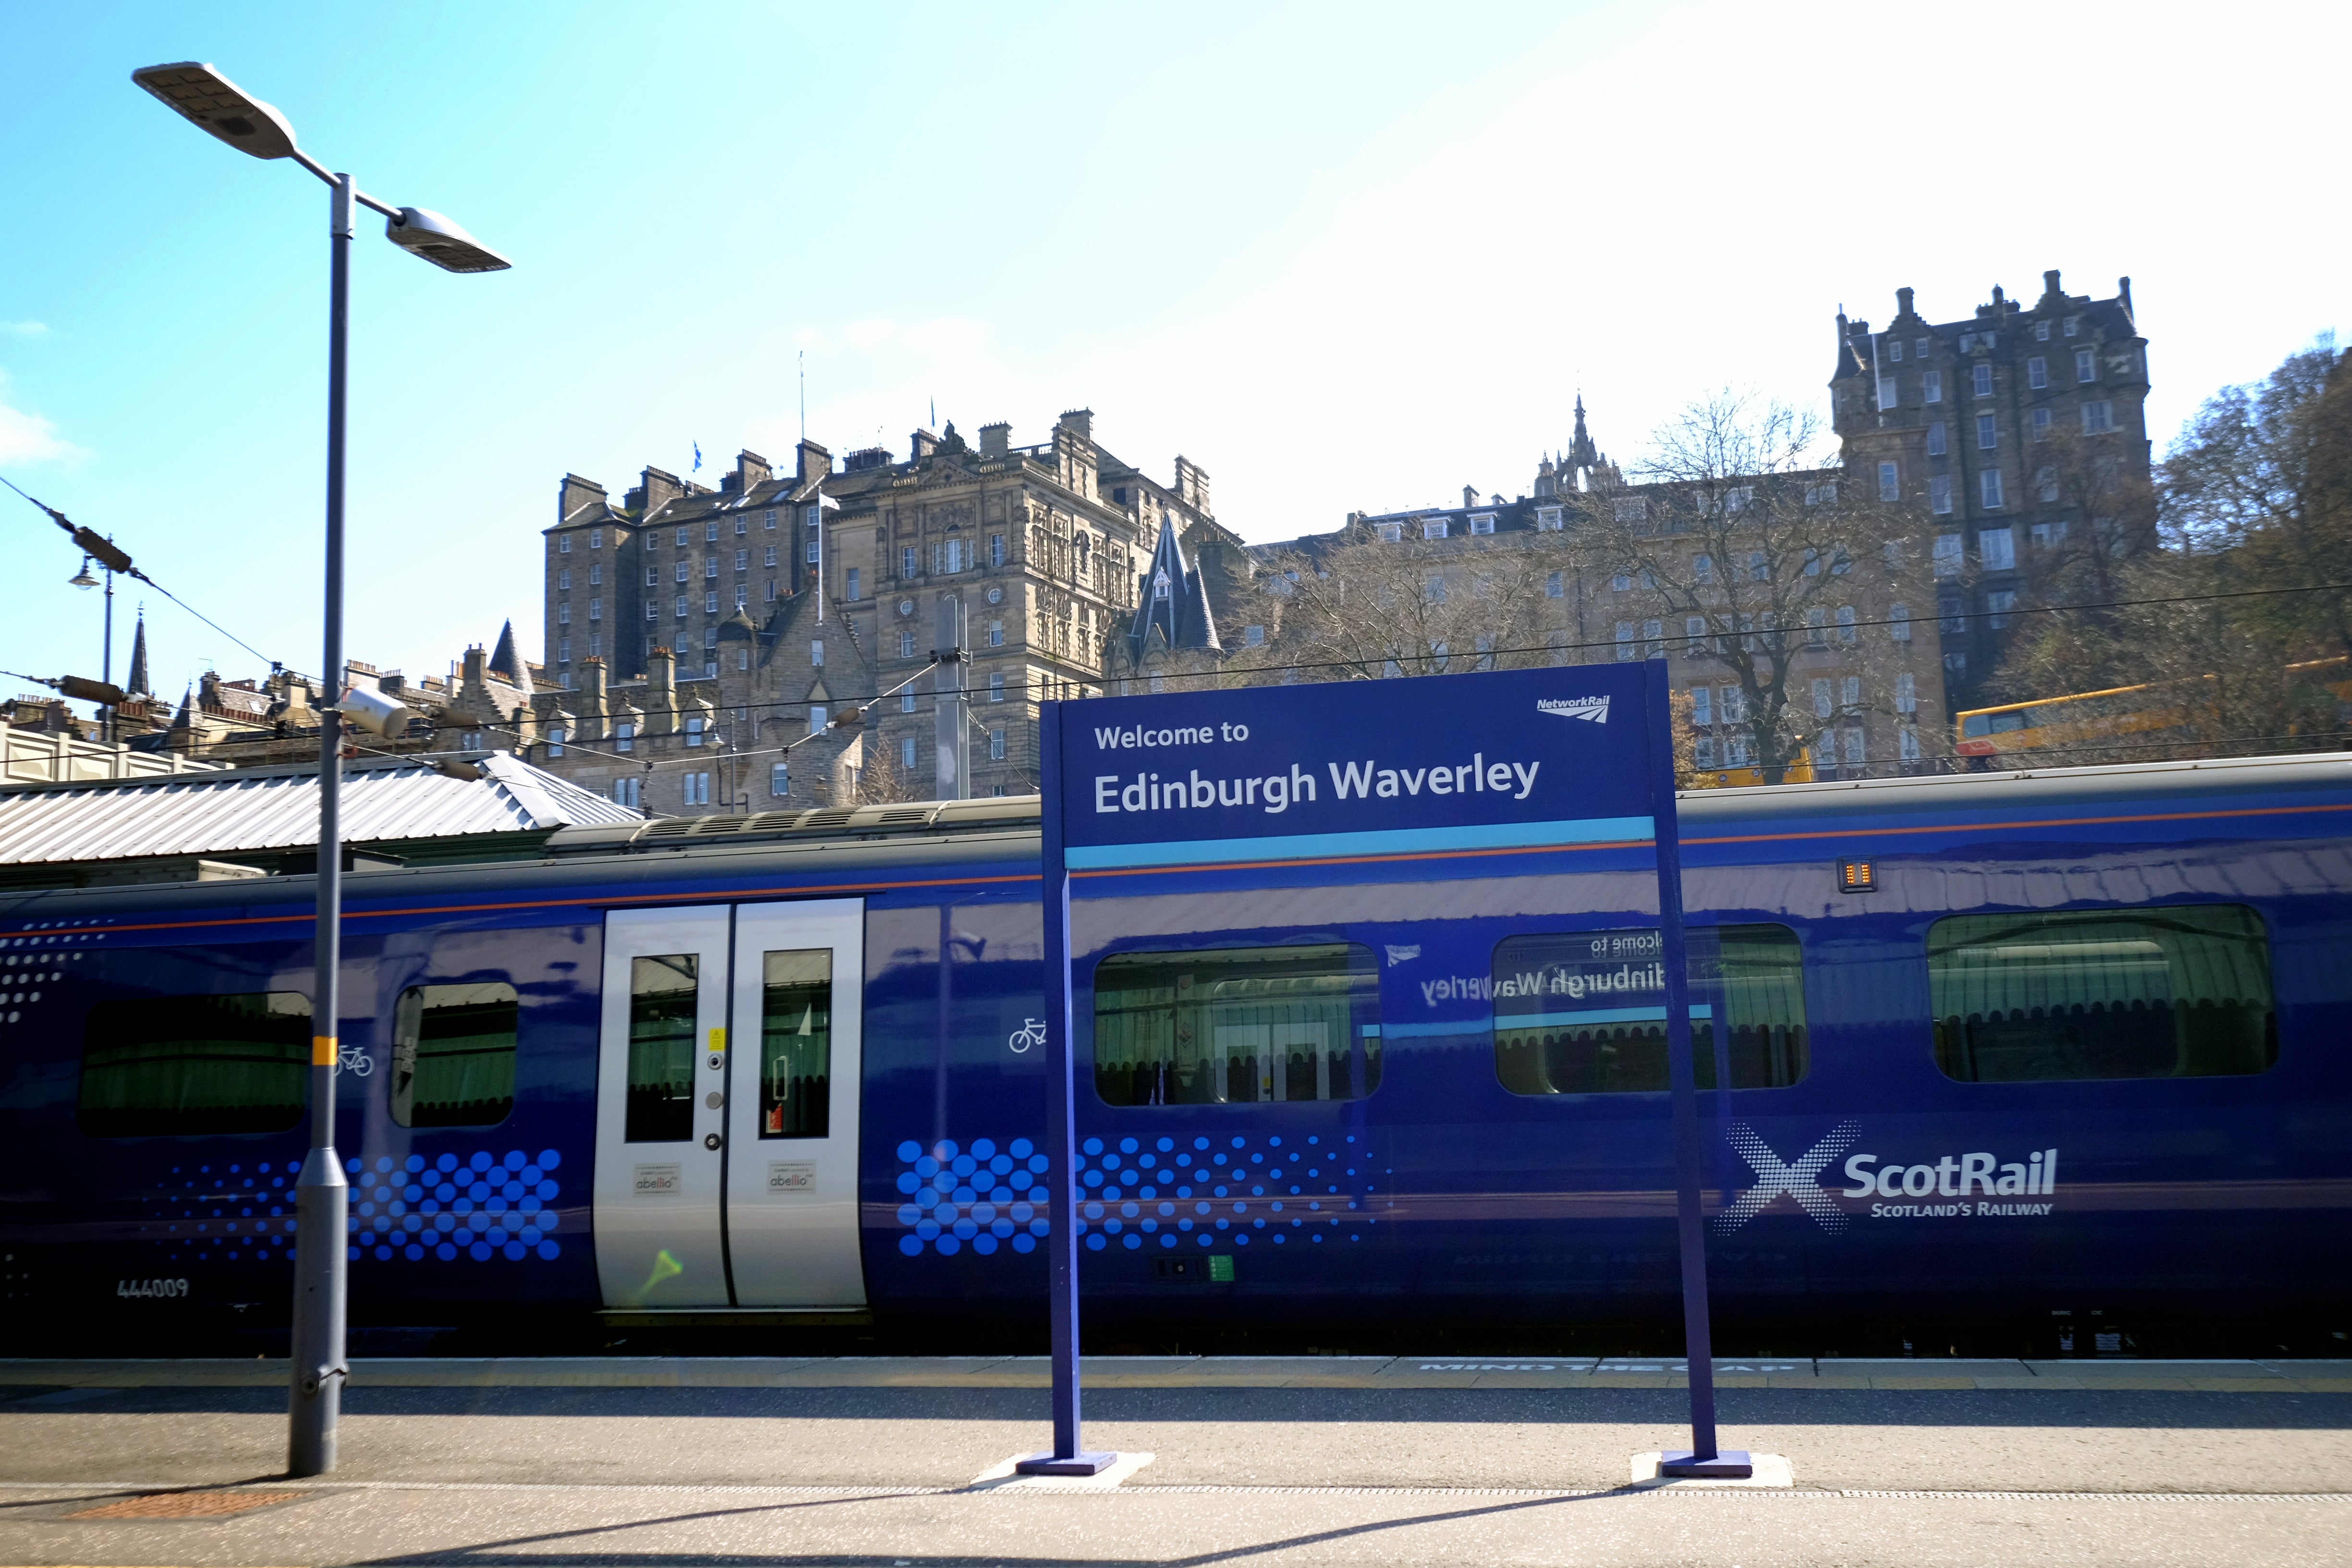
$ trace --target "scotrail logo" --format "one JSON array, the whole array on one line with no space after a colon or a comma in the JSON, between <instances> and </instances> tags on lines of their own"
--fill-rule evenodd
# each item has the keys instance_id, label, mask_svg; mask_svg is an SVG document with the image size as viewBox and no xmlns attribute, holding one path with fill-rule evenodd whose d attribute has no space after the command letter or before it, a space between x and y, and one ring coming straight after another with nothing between
<instances>
[{"instance_id":1,"label":"scotrail logo","mask_svg":"<svg viewBox=\"0 0 2352 1568\"><path fill-rule=\"evenodd\" d=\"M1727 1142L1755 1173L1758 1182L1713 1219L1717 1233L1729 1235L1785 1194L1832 1235L1843 1233L1853 1216L1836 1199L1906 1198L1926 1202L1871 1202L1867 1212L1870 1218L1907 1219L2046 1216L2054 1211L2054 1201L2000 1201L2054 1198L2059 1151L2055 1147L2031 1152L2026 1159L2004 1163L1992 1152L1980 1151L1945 1155L1931 1163L1885 1160L1865 1151L1845 1159L1843 1172L1853 1185L1832 1189L1820 1184L1821 1174L1861 1138L1859 1123L1843 1121L1794 1162L1785 1162L1745 1123L1733 1123L1727 1131Z\"/></svg>"},{"instance_id":2,"label":"scotrail logo","mask_svg":"<svg viewBox=\"0 0 2352 1568\"><path fill-rule=\"evenodd\" d=\"M1604 696L1558 700L1538 700L1537 711L1597 723L1606 724L1612 698Z\"/></svg>"}]
</instances>

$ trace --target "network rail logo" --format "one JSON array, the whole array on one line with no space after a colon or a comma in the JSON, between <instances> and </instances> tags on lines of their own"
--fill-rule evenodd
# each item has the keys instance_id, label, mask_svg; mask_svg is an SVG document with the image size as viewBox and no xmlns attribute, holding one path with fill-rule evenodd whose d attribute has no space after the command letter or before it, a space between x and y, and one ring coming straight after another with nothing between
<instances>
[{"instance_id":1,"label":"network rail logo","mask_svg":"<svg viewBox=\"0 0 2352 1568\"><path fill-rule=\"evenodd\" d=\"M1862 1138L1860 1123L1846 1121L1793 1161L1785 1161L1745 1123L1733 1123L1726 1139L1756 1174L1757 1181L1712 1220L1718 1235L1733 1234L1785 1194L1831 1235L1843 1234L1855 1215L1838 1199L1870 1200L1866 1217L1876 1219L1957 1219L2046 1216L2053 1212L2059 1151L2055 1146L2005 1163L1992 1152L1969 1152L1916 1163L1861 1151L1845 1159L1843 1169L1851 1186L1830 1188L1820 1184L1822 1172Z\"/></svg>"},{"instance_id":2,"label":"network rail logo","mask_svg":"<svg viewBox=\"0 0 2352 1568\"><path fill-rule=\"evenodd\" d=\"M1538 712L1601 724L1607 723L1612 698L1604 695L1597 697L1538 700L1536 706Z\"/></svg>"}]
</instances>

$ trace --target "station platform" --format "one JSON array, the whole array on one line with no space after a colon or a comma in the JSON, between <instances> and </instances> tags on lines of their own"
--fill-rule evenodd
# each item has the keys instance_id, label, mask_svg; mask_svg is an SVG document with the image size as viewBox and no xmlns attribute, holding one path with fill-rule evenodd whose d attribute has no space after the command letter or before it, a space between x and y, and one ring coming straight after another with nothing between
<instances>
[{"instance_id":1,"label":"station platform","mask_svg":"<svg viewBox=\"0 0 2352 1568\"><path fill-rule=\"evenodd\" d=\"M2352 1563L2352 1362L1719 1361L1723 1442L1789 1458L1793 1486L1634 1483L1631 1458L1685 1440L1682 1363L1623 1358L1102 1357L1086 1363L1087 1445L1150 1458L1116 1483L1009 1479L1006 1462L1047 1440L1046 1363L1036 1358L589 1358L368 1359L353 1363L336 1472L310 1482L282 1479L287 1372L282 1361L0 1360L0 1563Z\"/></svg>"}]
</instances>

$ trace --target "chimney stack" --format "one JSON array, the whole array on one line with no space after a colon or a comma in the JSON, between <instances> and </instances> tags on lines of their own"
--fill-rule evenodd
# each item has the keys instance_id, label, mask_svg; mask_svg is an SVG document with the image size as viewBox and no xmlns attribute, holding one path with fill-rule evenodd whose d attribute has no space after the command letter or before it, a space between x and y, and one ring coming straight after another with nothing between
<instances>
[{"instance_id":1,"label":"chimney stack","mask_svg":"<svg viewBox=\"0 0 2352 1568\"><path fill-rule=\"evenodd\" d=\"M1914 304L1915 289L1910 287L1901 287L1895 290L1898 302L1898 318L1915 315Z\"/></svg>"},{"instance_id":2,"label":"chimney stack","mask_svg":"<svg viewBox=\"0 0 2352 1568\"><path fill-rule=\"evenodd\" d=\"M1009 422L995 422L980 426L980 455L983 460L1005 458L1009 454Z\"/></svg>"},{"instance_id":3,"label":"chimney stack","mask_svg":"<svg viewBox=\"0 0 2352 1568\"><path fill-rule=\"evenodd\" d=\"M832 458L829 449L803 437L796 447L796 476L800 484L804 486L813 479L821 479L832 473Z\"/></svg>"},{"instance_id":4,"label":"chimney stack","mask_svg":"<svg viewBox=\"0 0 2352 1568\"><path fill-rule=\"evenodd\" d=\"M562 523L583 507L606 502L607 493L602 485L568 472L560 482L559 489L558 523Z\"/></svg>"}]
</instances>

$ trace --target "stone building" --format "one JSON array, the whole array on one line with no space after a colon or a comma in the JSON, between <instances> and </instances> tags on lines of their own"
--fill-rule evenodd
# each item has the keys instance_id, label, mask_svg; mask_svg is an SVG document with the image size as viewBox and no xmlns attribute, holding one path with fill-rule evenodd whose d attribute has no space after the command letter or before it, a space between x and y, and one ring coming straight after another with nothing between
<instances>
[{"instance_id":1,"label":"stone building","mask_svg":"<svg viewBox=\"0 0 2352 1568\"><path fill-rule=\"evenodd\" d=\"M1955 708L1973 706L2015 623L2013 615L2060 562L2094 552L2115 555L2153 546L2153 514L2147 504L2150 451L2143 407L2149 385L2147 342L2137 327L2128 277L2109 300L2066 293L2054 268L2032 305L2008 299L1998 286L1969 319L1936 325L1916 311L1911 288L1896 289L1897 313L1881 329L1838 314L1836 366L1829 384L1847 472L1888 496L1923 499L1937 525L1934 555L1942 659Z\"/></svg>"},{"instance_id":2,"label":"stone building","mask_svg":"<svg viewBox=\"0 0 2352 1568\"><path fill-rule=\"evenodd\" d=\"M1045 441L1016 447L1009 424L982 426L975 447L955 430L913 432L905 461L880 447L850 452L837 469L826 447L803 440L789 476L747 450L714 490L648 467L616 507L597 483L568 474L559 487L558 522L545 532L546 666L552 681L535 704L544 745L532 761L663 814L801 809L932 795L937 779L938 604L957 601L969 620L964 704L971 794L1022 794L1036 787L1036 702L1091 694L1202 650L1200 623L1136 638L1149 612L1145 567L1177 543L1178 582L1249 575L1243 542L1215 522L1206 470L1181 456L1164 485L1098 445L1090 409L1063 413ZM861 724L835 725L849 707L863 708Z\"/></svg>"}]
</instances>

